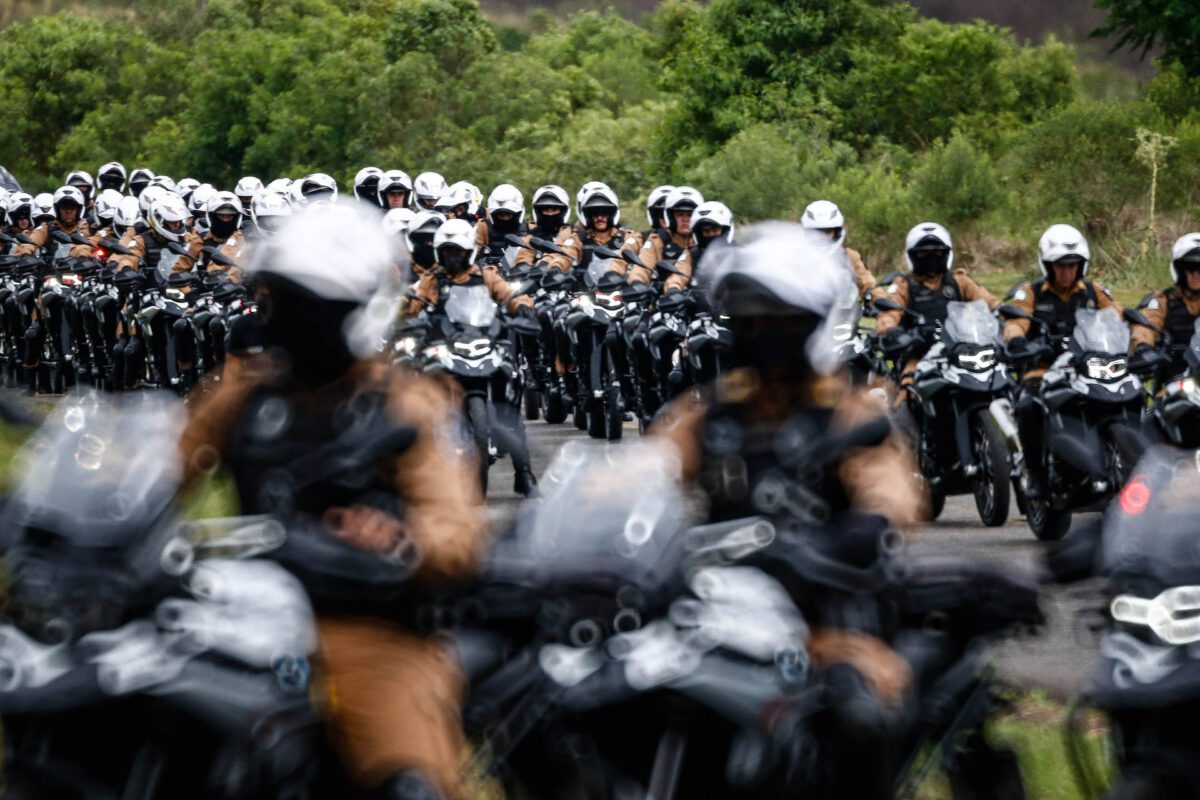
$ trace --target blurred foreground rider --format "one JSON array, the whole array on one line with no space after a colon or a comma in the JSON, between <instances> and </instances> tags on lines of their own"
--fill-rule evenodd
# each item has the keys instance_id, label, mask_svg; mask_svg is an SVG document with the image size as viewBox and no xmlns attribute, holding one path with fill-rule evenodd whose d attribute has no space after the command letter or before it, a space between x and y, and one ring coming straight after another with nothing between
<instances>
[{"instance_id":1,"label":"blurred foreground rider","mask_svg":"<svg viewBox=\"0 0 1200 800\"><path fill-rule=\"evenodd\" d=\"M432 382L370 358L371 346L381 333L364 309L393 273L392 251L377 219L339 206L298 213L279 234L262 242L252 266L268 348L266 356L231 370L196 402L181 444L186 476L191 480L222 465L233 471L243 514L274 513L290 524L318 524L327 536L383 557L414 545L420 557L413 593L447 587L471 575L485 546L472 470L455 456L449 400ZM350 772L376 799L411 800L457 796L465 744L459 717L464 680L442 641L352 609L324 607L314 594L319 618L321 687L331 731ZM288 491L305 465L355 428L382 422L412 428L416 439L404 450L383 454L359 482L361 492L350 491L344 475L325 477L299 491Z\"/></svg>"},{"instance_id":2,"label":"blurred foreground rider","mask_svg":"<svg viewBox=\"0 0 1200 800\"><path fill-rule=\"evenodd\" d=\"M819 536L838 536L841 548L862 553L843 557L875 559L877 536L890 526L909 527L922 517L925 503L912 458L894 436L873 447L854 449L818 469L800 469L792 458L814 448L828 431L846 432L887 414L881 402L824 371L831 367L831 342L824 328L825 318L851 283L843 268L798 226L773 223L752 228L750 243L716 251L707 266L705 283L715 311L726 316L735 336L730 370L696 401L690 394L675 401L652 428L650 434L667 438L678 450L685 480L695 481L708 498L708 521L717 522L773 513L761 503L770 486L785 481L818 506L828 526L814 528ZM891 789L878 784L885 769L871 769L883 759L885 731L911 687L910 665L881 639L879 619L803 595L797 599L814 629L808 648L813 665L822 670L839 700L831 700L830 730L838 731L831 768L841 797L882 797Z\"/></svg>"}]
</instances>

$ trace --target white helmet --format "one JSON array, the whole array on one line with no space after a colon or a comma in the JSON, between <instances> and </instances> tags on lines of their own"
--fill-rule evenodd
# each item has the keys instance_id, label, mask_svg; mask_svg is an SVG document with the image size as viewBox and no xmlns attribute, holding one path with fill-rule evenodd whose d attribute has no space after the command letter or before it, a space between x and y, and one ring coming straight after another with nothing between
<instances>
[{"instance_id":1,"label":"white helmet","mask_svg":"<svg viewBox=\"0 0 1200 800\"><path fill-rule=\"evenodd\" d=\"M236 214L237 219L235 225L235 230L241 229L243 222L243 211L240 200L233 192L221 191L213 194L205 204L205 218L210 231L214 226L214 215L223 212Z\"/></svg>"},{"instance_id":2,"label":"white helmet","mask_svg":"<svg viewBox=\"0 0 1200 800\"><path fill-rule=\"evenodd\" d=\"M405 171L397 169L391 169L381 173L375 190L377 204L385 210L389 207L386 195L391 192L404 191L406 199L405 203L413 205L413 181Z\"/></svg>"},{"instance_id":3,"label":"white helmet","mask_svg":"<svg viewBox=\"0 0 1200 800\"><path fill-rule=\"evenodd\" d=\"M456 209L462 207L461 218L473 218L473 211L478 212L478 205L472 192L473 187L465 182L458 182L448 187L435 204L434 209L449 217L450 213Z\"/></svg>"},{"instance_id":4,"label":"white helmet","mask_svg":"<svg viewBox=\"0 0 1200 800\"><path fill-rule=\"evenodd\" d=\"M61 204L65 202L71 202L78 206L81 213L85 206L85 198L81 190L72 185L67 185L59 188L52 196L52 202L55 209Z\"/></svg>"},{"instance_id":5,"label":"white helmet","mask_svg":"<svg viewBox=\"0 0 1200 800\"><path fill-rule=\"evenodd\" d=\"M70 173L65 181L66 185L77 187L85 199L85 203L93 196L95 188L95 182L91 174L83 170L77 170Z\"/></svg>"},{"instance_id":6,"label":"white helmet","mask_svg":"<svg viewBox=\"0 0 1200 800\"><path fill-rule=\"evenodd\" d=\"M196 179L188 177L180 180L176 186L176 191L179 196L187 202L190 198L192 192L202 184Z\"/></svg>"},{"instance_id":7,"label":"white helmet","mask_svg":"<svg viewBox=\"0 0 1200 800\"><path fill-rule=\"evenodd\" d=\"M320 199L332 200L338 196L338 188L335 180L329 175L325 173L312 173L299 181L299 190L307 203Z\"/></svg>"},{"instance_id":8,"label":"white helmet","mask_svg":"<svg viewBox=\"0 0 1200 800\"><path fill-rule=\"evenodd\" d=\"M414 210L418 206L428 209L432 209L438 200L444 193L448 187L443 176L435 172L428 171L419 174L413 183Z\"/></svg>"},{"instance_id":9,"label":"white helmet","mask_svg":"<svg viewBox=\"0 0 1200 800\"><path fill-rule=\"evenodd\" d=\"M260 234L267 236L272 235L287 222L285 218L293 216L292 206L284 195L270 191L263 191L253 198L250 215L255 227Z\"/></svg>"},{"instance_id":10,"label":"white helmet","mask_svg":"<svg viewBox=\"0 0 1200 800\"><path fill-rule=\"evenodd\" d=\"M119 205L125 198L117 191L113 189L103 189L98 194L94 206L96 216L102 225L108 226L112 225Z\"/></svg>"},{"instance_id":11,"label":"white helmet","mask_svg":"<svg viewBox=\"0 0 1200 800\"><path fill-rule=\"evenodd\" d=\"M378 205L378 182L384 171L377 167L369 166L361 169L354 175L352 191L356 199L363 202L367 202L374 205Z\"/></svg>"},{"instance_id":12,"label":"white helmet","mask_svg":"<svg viewBox=\"0 0 1200 800\"><path fill-rule=\"evenodd\" d=\"M676 187L671 185L660 185L651 190L647 199L647 220L652 229L662 226L663 222L661 217L667 198ZM657 210L660 218L658 220L654 219L654 214Z\"/></svg>"},{"instance_id":13,"label":"white helmet","mask_svg":"<svg viewBox=\"0 0 1200 800\"><path fill-rule=\"evenodd\" d=\"M409 208L395 208L388 211L382 218L382 226L384 231L390 236L398 237L402 236L406 236L408 227L410 223L417 214Z\"/></svg>"},{"instance_id":14,"label":"white helmet","mask_svg":"<svg viewBox=\"0 0 1200 800\"><path fill-rule=\"evenodd\" d=\"M127 171L122 163L114 161L105 164L100 167L97 173L97 181L102 188L112 188L119 192L123 192L126 187Z\"/></svg>"},{"instance_id":15,"label":"white helmet","mask_svg":"<svg viewBox=\"0 0 1200 800\"><path fill-rule=\"evenodd\" d=\"M430 210L418 210L408 224L405 233L405 239L410 252L415 252L415 243L412 237L418 234L435 234L447 220L441 213Z\"/></svg>"},{"instance_id":16,"label":"white helmet","mask_svg":"<svg viewBox=\"0 0 1200 800\"><path fill-rule=\"evenodd\" d=\"M844 217L838 206L829 200L819 200L811 203L806 207L801 219L801 224L805 229L815 231L837 231L830 241L831 249L836 250L842 248L846 234L846 225Z\"/></svg>"},{"instance_id":17,"label":"white helmet","mask_svg":"<svg viewBox=\"0 0 1200 800\"><path fill-rule=\"evenodd\" d=\"M612 228L619 226L621 217L619 200L615 192L608 186L601 182L595 182L587 185L585 190L581 190L581 194L577 201L577 211L578 217L587 227L592 227L592 221L586 212L589 207L594 208L612 209L609 222Z\"/></svg>"},{"instance_id":18,"label":"white helmet","mask_svg":"<svg viewBox=\"0 0 1200 800\"><path fill-rule=\"evenodd\" d=\"M511 184L505 183L496 186L489 195L487 199L486 209L489 215L497 211L506 211L515 214L519 224L524 221L525 215L524 197L518 188Z\"/></svg>"},{"instance_id":19,"label":"white helmet","mask_svg":"<svg viewBox=\"0 0 1200 800\"><path fill-rule=\"evenodd\" d=\"M698 236L696 232L698 227L703 224L713 224L725 230L723 237L727 243L732 243L734 236L734 224L732 212L726 205L718 201L704 201L693 211L691 219L691 227L693 234Z\"/></svg>"},{"instance_id":20,"label":"white helmet","mask_svg":"<svg viewBox=\"0 0 1200 800\"><path fill-rule=\"evenodd\" d=\"M177 186L174 180L170 177L166 175L156 175L151 181L151 185L155 185L160 186L173 193L177 193Z\"/></svg>"},{"instance_id":21,"label":"white helmet","mask_svg":"<svg viewBox=\"0 0 1200 800\"><path fill-rule=\"evenodd\" d=\"M213 185L208 183L204 183L194 189L188 201L189 208L192 212L193 218L198 220L203 219L207 211L207 203L218 193Z\"/></svg>"},{"instance_id":22,"label":"white helmet","mask_svg":"<svg viewBox=\"0 0 1200 800\"><path fill-rule=\"evenodd\" d=\"M239 199L243 207L243 211L248 211L251 203L257 194L265 189L263 183L259 178L253 176L243 176L236 184L233 192Z\"/></svg>"},{"instance_id":23,"label":"white helmet","mask_svg":"<svg viewBox=\"0 0 1200 800\"><path fill-rule=\"evenodd\" d=\"M277 193L286 197L290 196L293 181L285 176L271 181L263 187L260 191ZM244 197L240 193L239 198ZM235 189L235 194L239 193Z\"/></svg>"},{"instance_id":24,"label":"white helmet","mask_svg":"<svg viewBox=\"0 0 1200 800\"><path fill-rule=\"evenodd\" d=\"M285 278L324 300L365 305L382 289L393 272L393 244L382 232L377 217L349 201L314 202L308 209L296 211L267 246L258 249L249 271L261 275L272 274ZM280 195L265 194L255 199L252 207L261 213L268 202L280 211L286 204Z\"/></svg>"},{"instance_id":25,"label":"white helmet","mask_svg":"<svg viewBox=\"0 0 1200 800\"><path fill-rule=\"evenodd\" d=\"M35 224L39 224L55 218L54 207L54 199L52 194L48 193L40 193L34 197L32 203L32 219Z\"/></svg>"},{"instance_id":26,"label":"white helmet","mask_svg":"<svg viewBox=\"0 0 1200 800\"><path fill-rule=\"evenodd\" d=\"M7 206L11 194L10 191L0 186L0 224L4 223L7 212Z\"/></svg>"},{"instance_id":27,"label":"white helmet","mask_svg":"<svg viewBox=\"0 0 1200 800\"><path fill-rule=\"evenodd\" d=\"M674 233L676 224L674 212L684 210L691 211L704 202L704 198L698 190L688 186L678 186L673 189L665 200L664 213L666 217L668 230Z\"/></svg>"},{"instance_id":28,"label":"white helmet","mask_svg":"<svg viewBox=\"0 0 1200 800\"><path fill-rule=\"evenodd\" d=\"M122 198L116 209L113 221L116 232L122 232L126 229L137 225L143 221L138 197L127 196Z\"/></svg>"},{"instance_id":29,"label":"white helmet","mask_svg":"<svg viewBox=\"0 0 1200 800\"><path fill-rule=\"evenodd\" d=\"M139 205L142 218L149 223L150 217L150 209L153 202L168 192L162 186L152 185L145 188L138 197Z\"/></svg>"},{"instance_id":30,"label":"white helmet","mask_svg":"<svg viewBox=\"0 0 1200 800\"><path fill-rule=\"evenodd\" d=\"M150 228L163 238L173 242L182 242L185 237L186 228L184 227L190 217L190 213L180 197L170 192L166 192L155 199L151 205L149 221ZM170 226L178 222L180 226L178 231L172 230Z\"/></svg>"},{"instance_id":31,"label":"white helmet","mask_svg":"<svg viewBox=\"0 0 1200 800\"><path fill-rule=\"evenodd\" d=\"M1087 240L1081 232L1073 226L1065 224L1056 224L1049 227L1043 234L1039 242L1038 251L1039 266L1044 277L1048 277L1049 265L1064 259L1073 258L1082 260L1081 278L1087 275L1090 250Z\"/></svg>"},{"instance_id":32,"label":"white helmet","mask_svg":"<svg viewBox=\"0 0 1200 800\"><path fill-rule=\"evenodd\" d=\"M1170 273L1173 284L1180 284L1181 276L1177 263L1183 261L1193 264L1200 263L1200 233L1189 233L1177 239L1173 246L1170 268Z\"/></svg>"},{"instance_id":33,"label":"white helmet","mask_svg":"<svg viewBox=\"0 0 1200 800\"><path fill-rule=\"evenodd\" d=\"M584 183L577 192L575 198L575 212L577 219L582 220L581 204L585 197L599 188L608 186L602 181L594 180Z\"/></svg>"},{"instance_id":34,"label":"white helmet","mask_svg":"<svg viewBox=\"0 0 1200 800\"><path fill-rule=\"evenodd\" d=\"M12 217L20 213L24 210L32 219L34 198L28 193L18 191L10 193L7 203L7 210L11 221Z\"/></svg>"},{"instance_id":35,"label":"white helmet","mask_svg":"<svg viewBox=\"0 0 1200 800\"><path fill-rule=\"evenodd\" d=\"M557 185L546 185L537 189L533 194L531 204L534 214L535 223L540 222L538 208L545 206L557 206L563 209L560 224L564 225L569 223L571 212L568 195L565 189Z\"/></svg>"},{"instance_id":36,"label":"white helmet","mask_svg":"<svg viewBox=\"0 0 1200 800\"><path fill-rule=\"evenodd\" d=\"M916 272L913 257L913 251L948 251L945 260L944 270L938 271L947 271L952 269L954 254L951 236L945 227L937 223L925 222L915 226L907 233L905 245L905 254L906 264L909 272Z\"/></svg>"},{"instance_id":37,"label":"white helmet","mask_svg":"<svg viewBox=\"0 0 1200 800\"><path fill-rule=\"evenodd\" d=\"M129 177L129 188L132 195L139 196L148 187L155 176L154 172L148 168L141 167L133 170Z\"/></svg>"},{"instance_id":38,"label":"white helmet","mask_svg":"<svg viewBox=\"0 0 1200 800\"><path fill-rule=\"evenodd\" d=\"M442 250L446 247L456 247L469 253L468 264L474 263L477 253L474 227L466 219L450 219L443 223L436 231L433 243L438 262L442 264Z\"/></svg>"}]
</instances>

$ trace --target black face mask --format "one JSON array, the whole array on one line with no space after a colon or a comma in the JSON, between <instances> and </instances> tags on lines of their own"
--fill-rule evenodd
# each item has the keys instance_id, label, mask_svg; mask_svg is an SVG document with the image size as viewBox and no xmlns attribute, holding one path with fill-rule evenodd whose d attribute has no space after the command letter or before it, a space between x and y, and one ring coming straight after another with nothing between
<instances>
[{"instance_id":1,"label":"black face mask","mask_svg":"<svg viewBox=\"0 0 1200 800\"><path fill-rule=\"evenodd\" d=\"M561 213L553 215L543 215L536 206L534 212L536 227L542 238L546 238L555 235L564 224L565 213Z\"/></svg>"},{"instance_id":2,"label":"black face mask","mask_svg":"<svg viewBox=\"0 0 1200 800\"><path fill-rule=\"evenodd\" d=\"M265 277L266 291L259 296L259 316L263 323L266 341L294 377L306 386L315 387L326 385L341 377L357 361L347 346L344 330L347 319L358 307L354 302L332 301L319 297L288 280L272 274Z\"/></svg>"},{"instance_id":3,"label":"black face mask","mask_svg":"<svg viewBox=\"0 0 1200 800\"><path fill-rule=\"evenodd\" d=\"M511 234L515 234L519 232L520 223L519 219L515 214L506 219L502 219L497 217L493 217L492 222L493 231L497 238L501 239L505 236Z\"/></svg>"},{"instance_id":4,"label":"black face mask","mask_svg":"<svg viewBox=\"0 0 1200 800\"><path fill-rule=\"evenodd\" d=\"M419 265L423 267L431 267L436 262L436 255L432 244L433 234L419 234L413 236L413 248L411 254L412 260Z\"/></svg>"},{"instance_id":5,"label":"black face mask","mask_svg":"<svg viewBox=\"0 0 1200 800\"><path fill-rule=\"evenodd\" d=\"M122 187L123 181L119 174L107 174L99 177L98 181L100 190L110 189L120 192Z\"/></svg>"},{"instance_id":6,"label":"black face mask","mask_svg":"<svg viewBox=\"0 0 1200 800\"><path fill-rule=\"evenodd\" d=\"M451 275L463 274L470 266L470 252L456 246L453 247L443 247L438 253L438 262L447 273Z\"/></svg>"},{"instance_id":7,"label":"black face mask","mask_svg":"<svg viewBox=\"0 0 1200 800\"><path fill-rule=\"evenodd\" d=\"M924 276L930 276L946 272L948 267L950 251L943 249L936 250L923 250L909 252L912 260L914 274Z\"/></svg>"},{"instance_id":8,"label":"black face mask","mask_svg":"<svg viewBox=\"0 0 1200 800\"><path fill-rule=\"evenodd\" d=\"M238 224L238 220L235 216L234 220L224 221L218 217L214 217L211 222L209 229L213 237L218 239L227 240L237 230Z\"/></svg>"},{"instance_id":9,"label":"black face mask","mask_svg":"<svg viewBox=\"0 0 1200 800\"><path fill-rule=\"evenodd\" d=\"M129 184L133 196L138 198L149 185L149 181L145 182L138 182Z\"/></svg>"},{"instance_id":10,"label":"black face mask","mask_svg":"<svg viewBox=\"0 0 1200 800\"><path fill-rule=\"evenodd\" d=\"M809 340L820 324L820 320L813 316L775 316L769 317L734 317L729 321L734 340L731 355L732 362L741 367L749 367L772 372L800 376L812 371L806 350Z\"/></svg>"}]
</instances>

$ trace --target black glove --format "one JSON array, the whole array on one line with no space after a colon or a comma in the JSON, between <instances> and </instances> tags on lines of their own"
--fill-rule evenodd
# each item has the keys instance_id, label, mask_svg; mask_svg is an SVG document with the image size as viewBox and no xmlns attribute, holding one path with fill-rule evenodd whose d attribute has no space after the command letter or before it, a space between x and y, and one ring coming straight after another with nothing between
<instances>
[{"instance_id":1,"label":"black glove","mask_svg":"<svg viewBox=\"0 0 1200 800\"><path fill-rule=\"evenodd\" d=\"M883 336L883 340L885 344L893 346L899 342L904 335L904 330L899 327L892 327L885 332Z\"/></svg>"},{"instance_id":2,"label":"black glove","mask_svg":"<svg viewBox=\"0 0 1200 800\"><path fill-rule=\"evenodd\" d=\"M674 286L668 289L667 292L668 295L675 295L679 294L682 290L678 287Z\"/></svg>"},{"instance_id":3,"label":"black glove","mask_svg":"<svg viewBox=\"0 0 1200 800\"><path fill-rule=\"evenodd\" d=\"M1160 354L1153 347L1145 343L1138 345L1135 351L1128 360L1128 367L1129 371L1137 374L1148 372L1154 369L1159 363L1161 359Z\"/></svg>"},{"instance_id":4,"label":"black glove","mask_svg":"<svg viewBox=\"0 0 1200 800\"><path fill-rule=\"evenodd\" d=\"M524 305L518 307L516 311L516 316L527 319L532 320L536 319L533 307Z\"/></svg>"},{"instance_id":5,"label":"black glove","mask_svg":"<svg viewBox=\"0 0 1200 800\"><path fill-rule=\"evenodd\" d=\"M538 269L545 270L549 268L549 263L543 259L538 261L534 266Z\"/></svg>"},{"instance_id":6,"label":"black glove","mask_svg":"<svg viewBox=\"0 0 1200 800\"><path fill-rule=\"evenodd\" d=\"M1025 336L1018 336L1013 338L1006 343L1006 348L1008 352L1016 354L1025 352L1029 350L1029 343Z\"/></svg>"}]
</instances>

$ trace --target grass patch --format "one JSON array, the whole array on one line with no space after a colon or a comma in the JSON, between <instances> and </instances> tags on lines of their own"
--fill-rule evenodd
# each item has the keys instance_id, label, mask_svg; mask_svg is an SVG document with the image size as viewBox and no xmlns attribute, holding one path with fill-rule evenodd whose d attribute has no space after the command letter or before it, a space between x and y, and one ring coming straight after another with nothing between
<instances>
[{"instance_id":1,"label":"grass patch","mask_svg":"<svg viewBox=\"0 0 1200 800\"><path fill-rule=\"evenodd\" d=\"M1032 800L1085 800L1075 781L1066 747L1064 734L1068 711L1066 706L1049 698L1040 690L1034 690L1016 697L1010 710L991 721L988 732L989 739L994 745L1009 747L1017 753L1025 782L1027 795ZM1080 716L1079 733L1089 763L1106 771L1111 770L1111 759L1108 746L1107 729L1102 715L1089 713ZM950 800L952 795L945 777L939 774L927 781L918 795L919 800Z\"/></svg>"}]
</instances>

